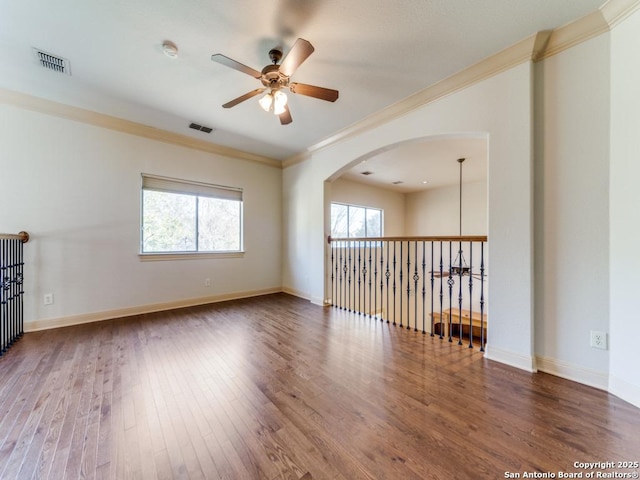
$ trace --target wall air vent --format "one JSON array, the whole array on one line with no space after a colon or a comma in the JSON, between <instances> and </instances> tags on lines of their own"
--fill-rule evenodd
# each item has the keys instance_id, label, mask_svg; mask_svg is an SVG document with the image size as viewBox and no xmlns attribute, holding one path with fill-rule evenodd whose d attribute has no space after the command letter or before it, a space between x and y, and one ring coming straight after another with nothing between
<instances>
[{"instance_id":1,"label":"wall air vent","mask_svg":"<svg viewBox=\"0 0 640 480\"><path fill-rule=\"evenodd\" d=\"M39 65L50 70L51 70L68 75L71 75L70 65L69 60L43 51L39 49L34 48L33 50L37 61Z\"/></svg>"},{"instance_id":2,"label":"wall air vent","mask_svg":"<svg viewBox=\"0 0 640 480\"><path fill-rule=\"evenodd\" d=\"M196 124L197 123L191 123L189 126L189 128L201 131L208 134L212 132L213 130L213 128Z\"/></svg>"},{"instance_id":3,"label":"wall air vent","mask_svg":"<svg viewBox=\"0 0 640 480\"><path fill-rule=\"evenodd\" d=\"M375 172L369 171L365 171L360 173L363 175L368 176L373 174Z\"/></svg>"}]
</instances>

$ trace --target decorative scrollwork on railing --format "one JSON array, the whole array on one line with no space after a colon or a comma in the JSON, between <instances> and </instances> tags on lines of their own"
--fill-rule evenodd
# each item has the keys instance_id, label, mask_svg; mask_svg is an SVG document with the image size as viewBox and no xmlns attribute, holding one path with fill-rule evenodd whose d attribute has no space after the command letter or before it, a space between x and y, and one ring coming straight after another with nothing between
<instances>
[{"instance_id":1,"label":"decorative scrollwork on railing","mask_svg":"<svg viewBox=\"0 0 640 480\"><path fill-rule=\"evenodd\" d=\"M24 281L23 266L23 244L29 240L29 235L24 231L16 235L0 234L0 355L4 354L7 349L23 335L23 287Z\"/></svg>"}]
</instances>

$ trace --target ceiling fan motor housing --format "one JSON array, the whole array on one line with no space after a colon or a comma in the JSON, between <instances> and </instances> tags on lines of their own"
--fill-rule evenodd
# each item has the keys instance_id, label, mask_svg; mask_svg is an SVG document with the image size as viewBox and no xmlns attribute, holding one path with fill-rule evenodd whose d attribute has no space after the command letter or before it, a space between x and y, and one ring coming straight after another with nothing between
<instances>
[{"instance_id":1,"label":"ceiling fan motor housing","mask_svg":"<svg viewBox=\"0 0 640 480\"><path fill-rule=\"evenodd\" d=\"M262 84L266 87L275 88L286 87L289 83L289 77L283 74L279 70L279 65L274 64L272 65L268 65L264 67L261 73L261 80Z\"/></svg>"}]
</instances>

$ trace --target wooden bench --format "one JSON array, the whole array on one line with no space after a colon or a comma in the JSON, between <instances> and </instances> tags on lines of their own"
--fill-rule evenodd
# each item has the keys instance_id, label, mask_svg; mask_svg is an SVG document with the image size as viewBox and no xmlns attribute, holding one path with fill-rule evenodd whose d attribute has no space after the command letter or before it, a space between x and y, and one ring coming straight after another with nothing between
<instances>
[{"instance_id":1,"label":"wooden bench","mask_svg":"<svg viewBox=\"0 0 640 480\"><path fill-rule=\"evenodd\" d=\"M465 308L461 310L454 307L445 310L441 312L433 312L434 326L434 334L440 335L441 330L443 335L448 337L449 333L447 329L451 324L451 336L459 336L460 320L462 316L462 331L463 335L468 337L470 320L471 318L472 333L474 338L480 339L481 333L481 329L484 328L484 338L486 343L487 333L487 314L480 315L480 311L475 311L471 312Z\"/></svg>"}]
</instances>

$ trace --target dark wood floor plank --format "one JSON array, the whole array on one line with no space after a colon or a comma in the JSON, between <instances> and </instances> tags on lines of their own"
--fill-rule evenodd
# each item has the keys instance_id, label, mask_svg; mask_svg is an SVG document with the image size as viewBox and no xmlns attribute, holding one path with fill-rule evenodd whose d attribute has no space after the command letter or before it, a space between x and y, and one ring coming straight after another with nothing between
<instances>
[{"instance_id":1,"label":"dark wood floor plank","mask_svg":"<svg viewBox=\"0 0 640 480\"><path fill-rule=\"evenodd\" d=\"M83 457L92 454L84 450L88 436L87 431L93 393L94 382L97 371L98 358L97 354L97 348L99 344L98 337L86 340L83 348L92 353L88 357L81 375L76 384L81 382L79 398L69 448L69 454L65 470L65 477L70 478L81 478L82 470ZM97 429L91 432L97 434ZM90 441L90 446L94 443ZM95 463L90 461L88 463Z\"/></svg>"},{"instance_id":2,"label":"dark wood floor plank","mask_svg":"<svg viewBox=\"0 0 640 480\"><path fill-rule=\"evenodd\" d=\"M7 466L16 446L20 444L20 439L26 423L36 406L40 394L52 369L52 360L50 355L41 356L35 368L18 375L20 381L7 400L3 409L3 415L0 425L0 475L2 475Z\"/></svg>"},{"instance_id":3,"label":"dark wood floor plank","mask_svg":"<svg viewBox=\"0 0 640 480\"><path fill-rule=\"evenodd\" d=\"M45 393L38 402L43 405L43 412L40 418L33 418L35 430L30 442L28 452L24 457L18 476L22 478L39 477L42 471L48 469L48 463L51 459L51 453L57 441L64 416L64 408L65 404L63 400L73 383L73 357L59 361L57 365L49 378L52 382L43 388Z\"/></svg>"},{"instance_id":4,"label":"dark wood floor plank","mask_svg":"<svg viewBox=\"0 0 640 480\"><path fill-rule=\"evenodd\" d=\"M532 374L484 359L479 351L363 316L336 309L321 308L285 294L279 294L28 334L0 359L0 475L2 479L122 478L163 479L347 479L504 478L504 472L573 471L573 461L636 460L640 451L640 410L604 392L545 374Z\"/></svg>"},{"instance_id":5,"label":"dark wood floor plank","mask_svg":"<svg viewBox=\"0 0 640 480\"><path fill-rule=\"evenodd\" d=\"M57 371L52 371L43 384L27 417L25 408L20 417L25 419L20 430L18 422L14 425L13 431L16 435L11 438L16 439L13 451L2 474L10 478L17 475L30 476L36 463L31 453L35 453L37 459L45 437L45 429L39 427L41 421L45 425L49 425L54 412L53 403L49 402L50 397L56 396L60 389L55 387L60 381L61 372ZM27 466L25 460L32 461Z\"/></svg>"}]
</instances>

